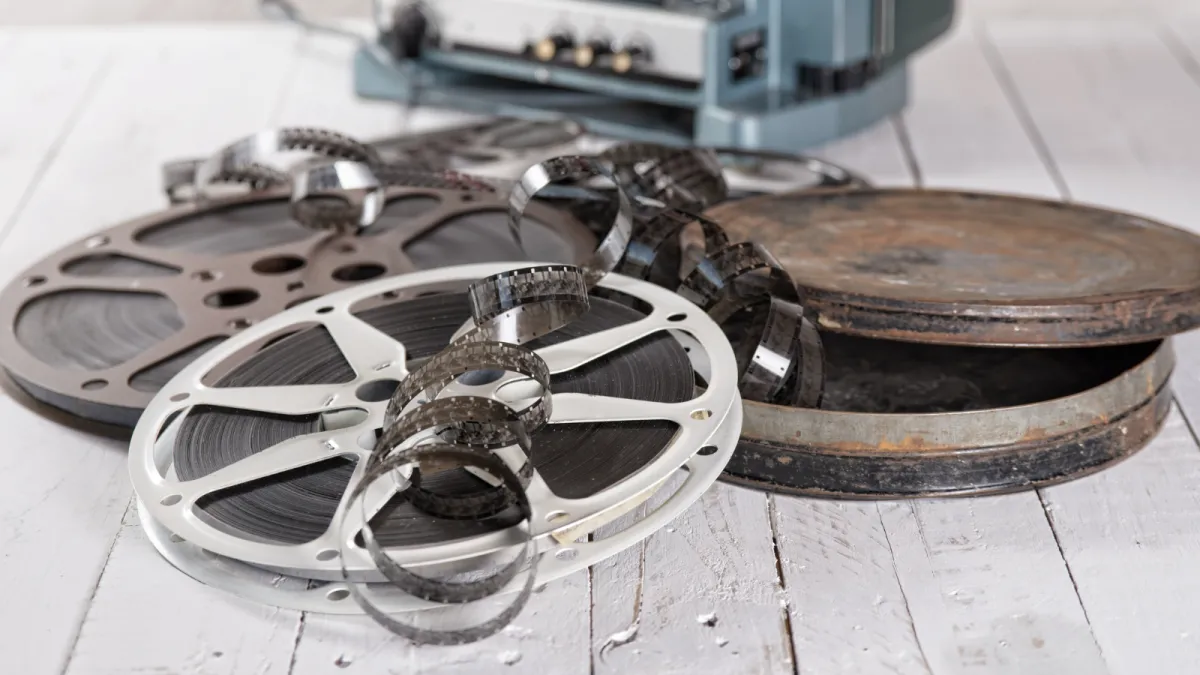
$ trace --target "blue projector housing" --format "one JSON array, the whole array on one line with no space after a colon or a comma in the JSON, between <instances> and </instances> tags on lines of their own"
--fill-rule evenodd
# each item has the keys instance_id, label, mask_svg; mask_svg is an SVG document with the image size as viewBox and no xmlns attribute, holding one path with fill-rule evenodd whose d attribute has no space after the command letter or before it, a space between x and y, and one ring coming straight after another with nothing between
<instances>
[{"instance_id":1,"label":"blue projector housing","mask_svg":"<svg viewBox=\"0 0 1200 675\"><path fill-rule=\"evenodd\" d=\"M573 118L597 134L633 140L796 152L860 130L902 109L907 103L907 58L946 32L954 21L954 0L655 0L424 0L377 3L378 42L359 49L354 62L356 92L361 96L529 119Z\"/></svg>"}]
</instances>

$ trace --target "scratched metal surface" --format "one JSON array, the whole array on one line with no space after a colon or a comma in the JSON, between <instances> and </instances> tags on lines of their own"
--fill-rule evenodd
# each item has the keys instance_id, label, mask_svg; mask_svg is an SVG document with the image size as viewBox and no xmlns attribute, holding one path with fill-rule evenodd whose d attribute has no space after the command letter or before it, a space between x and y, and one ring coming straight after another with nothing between
<instances>
[{"instance_id":1,"label":"scratched metal surface","mask_svg":"<svg viewBox=\"0 0 1200 675\"><path fill-rule=\"evenodd\" d=\"M1200 236L1138 215L1052 200L961 191L882 189L768 196L720 206L709 213L737 236L752 238L768 247L797 281L824 328L847 333L944 343L1012 345L1109 344L1158 338L1200 326Z\"/></svg>"}]
</instances>

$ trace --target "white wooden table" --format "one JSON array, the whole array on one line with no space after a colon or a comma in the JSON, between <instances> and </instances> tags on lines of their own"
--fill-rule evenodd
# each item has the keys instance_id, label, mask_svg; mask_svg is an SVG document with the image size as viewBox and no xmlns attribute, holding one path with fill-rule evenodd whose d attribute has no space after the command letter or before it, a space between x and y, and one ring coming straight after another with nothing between
<instances>
[{"instance_id":1,"label":"white wooden table","mask_svg":"<svg viewBox=\"0 0 1200 675\"><path fill-rule=\"evenodd\" d=\"M1176 407L1153 445L1127 462L1088 479L1036 492L982 499L863 503L785 498L719 485L667 530L594 569L548 585L505 632L478 645L416 649L365 620L306 615L254 605L199 585L170 567L149 546L132 512L123 447L45 422L10 400L0 398L0 579L0 672L16 675L116 673L302 675L333 673L737 674L742 673L861 673L1179 674L1200 672L1200 452L1187 420L1200 423L1200 334L1177 340ZM160 207L159 162L207 151L248 132L279 123L329 126L363 137L452 120L431 110L403 117L396 106L356 101L351 90L347 44L277 26L0 29L0 267L5 280L35 259L92 230ZM903 115L817 152L864 172L881 184L972 188L1066 198L1118 207L1200 230L1200 19L994 20L967 23L916 61L913 103Z\"/></svg>"}]
</instances>

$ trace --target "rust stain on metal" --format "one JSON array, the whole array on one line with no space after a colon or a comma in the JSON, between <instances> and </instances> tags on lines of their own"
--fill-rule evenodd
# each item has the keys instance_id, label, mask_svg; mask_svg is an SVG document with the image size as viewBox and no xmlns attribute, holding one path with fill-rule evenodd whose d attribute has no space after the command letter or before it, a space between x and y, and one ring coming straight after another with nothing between
<instances>
[{"instance_id":1,"label":"rust stain on metal","mask_svg":"<svg viewBox=\"0 0 1200 675\"><path fill-rule=\"evenodd\" d=\"M827 329L885 338L969 344L1100 344L1162 337L1200 326L1200 236L1137 216L1093 207L1005 195L905 189L870 189L851 191L812 191L760 197L720 205L708 212L734 236L763 243L792 275Z\"/></svg>"},{"instance_id":2,"label":"rust stain on metal","mask_svg":"<svg viewBox=\"0 0 1200 675\"><path fill-rule=\"evenodd\" d=\"M1052 435L1044 428L1038 427L1034 427L1027 430L1020 440L1022 442L1041 440L1049 437Z\"/></svg>"}]
</instances>

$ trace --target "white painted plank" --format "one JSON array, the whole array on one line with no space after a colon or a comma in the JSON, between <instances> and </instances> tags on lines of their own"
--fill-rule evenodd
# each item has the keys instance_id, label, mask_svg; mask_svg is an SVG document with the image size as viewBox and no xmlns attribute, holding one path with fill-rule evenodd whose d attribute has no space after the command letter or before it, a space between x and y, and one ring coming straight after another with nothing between
<instances>
[{"instance_id":1,"label":"white painted plank","mask_svg":"<svg viewBox=\"0 0 1200 675\"><path fill-rule=\"evenodd\" d=\"M7 669L29 675L58 674L70 649L121 520L128 498L124 445L68 430L35 416L6 397L0 401L0 423L8 430L9 440L0 451L0 572L16 582L9 586L8 608L0 621L3 628Z\"/></svg>"},{"instance_id":2,"label":"white painted plank","mask_svg":"<svg viewBox=\"0 0 1200 675\"><path fill-rule=\"evenodd\" d=\"M1200 556L1200 505L1194 488L1200 481L1200 455L1195 440L1177 411L1172 412L1162 433L1145 450L1125 462L1091 478L1044 490L1048 508L1109 668L1114 675L1131 675L1153 672L1192 672L1200 654L1200 617L1195 610L1200 597L1200 580L1195 573L1195 562Z\"/></svg>"},{"instance_id":3,"label":"white painted plank","mask_svg":"<svg viewBox=\"0 0 1200 675\"><path fill-rule=\"evenodd\" d=\"M784 620L783 595L777 574L765 494L719 483L670 525L649 538L646 542L593 567L593 663L595 673L777 673L792 671L791 647Z\"/></svg>"},{"instance_id":4,"label":"white painted plank","mask_svg":"<svg viewBox=\"0 0 1200 675\"><path fill-rule=\"evenodd\" d=\"M73 43L67 48L60 42L15 35L0 35L0 72L9 74L0 79L0 152L0 227L7 228L54 155L57 144L70 129L72 123L102 77L111 46L106 40L84 40Z\"/></svg>"},{"instance_id":5,"label":"white painted plank","mask_svg":"<svg viewBox=\"0 0 1200 675\"><path fill-rule=\"evenodd\" d=\"M911 65L912 93L910 104L902 115L903 124L920 171L922 186L951 189L984 190L1057 198L1059 194L1026 130L991 70L969 24L962 26Z\"/></svg>"},{"instance_id":6,"label":"white painted plank","mask_svg":"<svg viewBox=\"0 0 1200 675\"><path fill-rule=\"evenodd\" d=\"M115 48L107 75L8 233L0 257L9 274L50 250L124 216L156 208L164 202L158 187L158 161L177 155L190 138L217 144L265 123L276 100L294 39L280 32L183 30L96 32ZM14 646L6 666L23 673L59 673L83 616L85 630L96 629L85 615L130 495L126 473L126 453L117 445L55 427L6 399L0 407L6 426L20 442L7 445L0 480L0 514L15 528L0 560L0 572L23 582L14 586L12 602L23 609L20 623L6 628ZM106 619L98 619L105 647L83 652L71 662L77 673L102 669L128 673L118 659L138 654L147 635L162 630L163 623L147 614L127 610L121 623L105 626ZM128 604L127 589L109 583L98 591L88 617L110 617ZM67 50L72 44L71 31L34 31L20 38ZM191 646L168 656L165 647L154 656L168 670L183 670L194 653ZM215 614L192 617L182 614L171 629L185 635L201 632ZM145 565L162 565L167 573L179 574L146 548ZM106 574L125 575L124 569L108 567ZM130 555L115 561L120 566L138 557ZM246 71L245 63L258 63L257 70ZM186 590L174 598L187 604ZM213 106L213 101L230 101L226 107Z\"/></svg>"},{"instance_id":7,"label":"white painted plank","mask_svg":"<svg viewBox=\"0 0 1200 675\"><path fill-rule=\"evenodd\" d=\"M1062 672L1105 673L1105 666L1035 493L962 500L924 500L881 505L881 512L893 549L895 562L924 652L934 673L975 673L1023 675L1055 675Z\"/></svg>"},{"instance_id":8,"label":"white painted plank","mask_svg":"<svg viewBox=\"0 0 1200 675\"><path fill-rule=\"evenodd\" d=\"M0 399L0 423L9 429L10 440L0 451L0 560L0 575L22 580L10 589L10 607L21 607L19 620L14 612L6 614L3 623L8 668L31 675L60 672L128 497L119 486L124 482L123 450L120 445L66 430L35 416L6 397ZM41 177L41 169L53 155L56 142L69 130L72 114L85 103L110 50L105 41L81 40L59 45L11 34L0 37L0 72L22 74L0 79L0 127L6 130L0 138L0 222L11 225L27 194Z\"/></svg>"},{"instance_id":9,"label":"white painted plank","mask_svg":"<svg viewBox=\"0 0 1200 675\"><path fill-rule=\"evenodd\" d=\"M299 627L299 613L246 601L198 583L164 561L150 543L131 508L128 523L121 528L65 675L113 675L137 672L158 673L186 672L210 675L286 675Z\"/></svg>"},{"instance_id":10,"label":"white painted plank","mask_svg":"<svg viewBox=\"0 0 1200 675\"><path fill-rule=\"evenodd\" d=\"M1001 18L1042 19L1057 19L1065 21L1093 19L1099 17L1139 20L1149 15L1169 15L1188 12L1194 9L1192 0L971 0L958 3L960 13L969 17L987 19Z\"/></svg>"},{"instance_id":11,"label":"white painted plank","mask_svg":"<svg viewBox=\"0 0 1200 675\"><path fill-rule=\"evenodd\" d=\"M1064 176L1073 199L1134 211L1200 232L1200 212L1196 211L1194 190L1200 167L1196 160L1200 145L1195 123L1200 106L1200 87L1164 45L1156 28L1148 23L1118 21L1057 23L1013 22L990 24L987 32L993 39L1037 127Z\"/></svg>"},{"instance_id":12,"label":"white painted plank","mask_svg":"<svg viewBox=\"0 0 1200 675\"><path fill-rule=\"evenodd\" d=\"M802 675L887 672L901 675L930 673L909 613L908 604L898 579L890 545L876 503L802 499L777 496L772 498L781 566L787 593L798 672Z\"/></svg>"},{"instance_id":13,"label":"white painted plank","mask_svg":"<svg viewBox=\"0 0 1200 675\"><path fill-rule=\"evenodd\" d=\"M1074 199L1138 212L1196 229L1200 223L1194 192L1200 168L1195 161L1200 144L1193 125L1200 111L1200 89L1165 45L1152 25L1129 22L1079 22L1066 26L1032 22L988 24L987 31ZM1200 592L1187 562L1200 546L1200 526L1196 518L1195 484L1200 471L1200 453L1177 412L1173 413L1164 432L1137 456L1096 476L1042 491L1055 530L1109 670L1116 675L1150 672L1189 672L1200 657L1200 623L1194 611ZM1178 370L1184 378L1194 378L1197 353L1194 339L1186 339Z\"/></svg>"},{"instance_id":14,"label":"white painted plank","mask_svg":"<svg viewBox=\"0 0 1200 675\"><path fill-rule=\"evenodd\" d=\"M863 175L879 187L908 186L912 185L912 176L896 132L896 128L891 120L883 120L856 134L836 140L814 149L811 154L835 163Z\"/></svg>"},{"instance_id":15,"label":"white painted plank","mask_svg":"<svg viewBox=\"0 0 1200 675\"><path fill-rule=\"evenodd\" d=\"M105 82L25 206L0 252L4 279L37 258L86 233L162 207L166 201L161 192L160 163L201 151L206 153L265 126L280 97L284 75L293 59L297 33L286 27L248 27L214 28L125 28L89 33L105 37L118 47ZM83 31L48 29L29 33L30 37L61 46Z\"/></svg>"},{"instance_id":16,"label":"white painted plank","mask_svg":"<svg viewBox=\"0 0 1200 675\"><path fill-rule=\"evenodd\" d=\"M377 136L397 133L401 130L404 117L402 106L396 103L358 99L353 90L352 57L356 44L346 37L323 34L308 34L301 37L297 51L297 58L279 109L277 124L287 126L308 126L326 128L342 132L363 140L369 140Z\"/></svg>"},{"instance_id":17,"label":"white painted plank","mask_svg":"<svg viewBox=\"0 0 1200 675\"><path fill-rule=\"evenodd\" d=\"M366 617L343 617L307 614L290 675L322 675L332 672L373 674L380 673L444 673L489 675L500 672L516 675L575 674L584 675L589 672L588 574L581 572L547 584L535 593L519 616L499 633L480 642L456 646L416 646L389 633Z\"/></svg>"}]
</instances>

